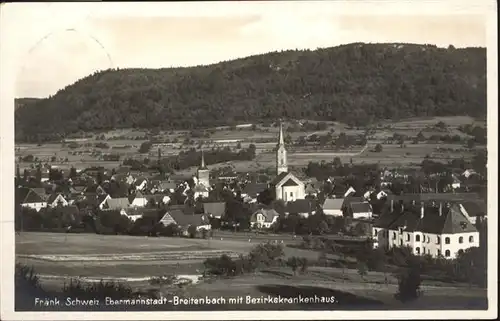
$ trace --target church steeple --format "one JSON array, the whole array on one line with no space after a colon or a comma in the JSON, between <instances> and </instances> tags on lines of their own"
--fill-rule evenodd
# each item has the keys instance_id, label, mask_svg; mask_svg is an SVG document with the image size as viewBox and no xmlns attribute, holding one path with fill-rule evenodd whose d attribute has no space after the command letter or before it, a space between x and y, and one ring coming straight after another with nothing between
<instances>
[{"instance_id":1,"label":"church steeple","mask_svg":"<svg viewBox=\"0 0 500 321\"><path fill-rule=\"evenodd\" d=\"M280 124L279 139L279 146L284 145L284 141L283 130L282 122L280 120Z\"/></svg>"},{"instance_id":2,"label":"church steeple","mask_svg":"<svg viewBox=\"0 0 500 321\"><path fill-rule=\"evenodd\" d=\"M284 139L282 122L280 120L280 125L278 142L276 154L276 165L277 173L278 175L284 172L288 172L287 161L287 153L285 147Z\"/></svg>"},{"instance_id":3,"label":"church steeple","mask_svg":"<svg viewBox=\"0 0 500 321\"><path fill-rule=\"evenodd\" d=\"M201 151L201 164L200 169L205 169L206 167L204 157L204 153L202 149Z\"/></svg>"}]
</instances>

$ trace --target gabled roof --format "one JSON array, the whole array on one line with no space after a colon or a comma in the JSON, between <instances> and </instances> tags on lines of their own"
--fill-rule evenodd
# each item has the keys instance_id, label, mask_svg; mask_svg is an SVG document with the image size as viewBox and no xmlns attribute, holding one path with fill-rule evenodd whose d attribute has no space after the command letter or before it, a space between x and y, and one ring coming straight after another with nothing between
<instances>
[{"instance_id":1,"label":"gabled roof","mask_svg":"<svg viewBox=\"0 0 500 321\"><path fill-rule=\"evenodd\" d=\"M46 196L46 189L43 187L39 187L41 188L32 188L32 190L43 198Z\"/></svg>"},{"instance_id":2,"label":"gabled roof","mask_svg":"<svg viewBox=\"0 0 500 321\"><path fill-rule=\"evenodd\" d=\"M344 199L342 198L336 198L334 199L326 199L323 204L323 210L341 210L343 206L344 202Z\"/></svg>"},{"instance_id":3,"label":"gabled roof","mask_svg":"<svg viewBox=\"0 0 500 321\"><path fill-rule=\"evenodd\" d=\"M177 224L181 226L186 227L190 225L200 226L203 225L208 225L209 223L208 217L204 214L190 214L186 213L182 210L178 209L173 209L175 210L168 211L168 213L174 220Z\"/></svg>"},{"instance_id":4,"label":"gabled roof","mask_svg":"<svg viewBox=\"0 0 500 321\"><path fill-rule=\"evenodd\" d=\"M289 179L281 186L296 186L298 185L293 179Z\"/></svg>"},{"instance_id":5,"label":"gabled roof","mask_svg":"<svg viewBox=\"0 0 500 321\"><path fill-rule=\"evenodd\" d=\"M226 203L224 202L215 202L211 203L203 203L203 207L205 215L206 214L211 214L214 216L220 216L224 215L226 208Z\"/></svg>"},{"instance_id":6,"label":"gabled roof","mask_svg":"<svg viewBox=\"0 0 500 321\"><path fill-rule=\"evenodd\" d=\"M388 229L402 214L398 212L394 211L395 212L387 212L383 214L375 221L373 225L374 227Z\"/></svg>"},{"instance_id":7,"label":"gabled roof","mask_svg":"<svg viewBox=\"0 0 500 321\"><path fill-rule=\"evenodd\" d=\"M293 202L287 202L285 208L285 212L290 213L298 213L296 214L310 213L315 210L315 206L314 201L309 200L305 199L300 199Z\"/></svg>"},{"instance_id":8,"label":"gabled roof","mask_svg":"<svg viewBox=\"0 0 500 321\"><path fill-rule=\"evenodd\" d=\"M60 193L54 193L50 195L47 200L47 203L52 204L59 196L63 198L64 199L65 199L63 195Z\"/></svg>"},{"instance_id":9,"label":"gabled roof","mask_svg":"<svg viewBox=\"0 0 500 321\"><path fill-rule=\"evenodd\" d=\"M367 213L372 212L372 210L371 205L367 202L352 202L350 205L351 209L353 213Z\"/></svg>"},{"instance_id":10,"label":"gabled roof","mask_svg":"<svg viewBox=\"0 0 500 321\"><path fill-rule=\"evenodd\" d=\"M273 222L274 218L279 216L279 212L278 214L277 211L271 208L259 208L261 209L257 209L252 215L251 218L251 222L256 222L256 215L260 213L261 214L264 216L265 220L265 222L269 223Z\"/></svg>"},{"instance_id":11,"label":"gabled roof","mask_svg":"<svg viewBox=\"0 0 500 321\"><path fill-rule=\"evenodd\" d=\"M486 214L487 213L487 209L486 204L483 203L485 202L480 202L464 201L466 202L461 202L461 204L467 212L468 216L473 217L481 216Z\"/></svg>"},{"instance_id":12,"label":"gabled roof","mask_svg":"<svg viewBox=\"0 0 500 321\"><path fill-rule=\"evenodd\" d=\"M115 210L119 210L124 209L129 207L130 205L128 198L111 198L106 201L105 206L106 209Z\"/></svg>"},{"instance_id":13,"label":"gabled roof","mask_svg":"<svg viewBox=\"0 0 500 321\"><path fill-rule=\"evenodd\" d=\"M260 193L267 189L267 184L263 183L249 183L251 184L247 184L243 189L242 194L246 194L250 196L256 196Z\"/></svg>"},{"instance_id":14,"label":"gabled roof","mask_svg":"<svg viewBox=\"0 0 500 321\"><path fill-rule=\"evenodd\" d=\"M281 173L274 178L270 183L272 185L276 185L282 181L289 173L287 172L283 172Z\"/></svg>"},{"instance_id":15,"label":"gabled roof","mask_svg":"<svg viewBox=\"0 0 500 321\"><path fill-rule=\"evenodd\" d=\"M21 204L40 203L45 202L45 201L41 196L31 189L29 188L18 188L16 192L16 197Z\"/></svg>"},{"instance_id":16,"label":"gabled roof","mask_svg":"<svg viewBox=\"0 0 500 321\"><path fill-rule=\"evenodd\" d=\"M129 216L133 216L150 217L157 218L158 216L158 209L142 208L131 207L129 208L124 209L125 213Z\"/></svg>"},{"instance_id":17,"label":"gabled roof","mask_svg":"<svg viewBox=\"0 0 500 321\"><path fill-rule=\"evenodd\" d=\"M443 208L440 216L438 207L428 206L424 208L424 217L421 218L420 213L408 211L398 217L388 228L392 230L395 230L401 227L406 227L404 231L413 232L417 231L419 232L433 234L452 234L472 232L477 232L477 230L460 211L456 205L449 208Z\"/></svg>"}]
</instances>

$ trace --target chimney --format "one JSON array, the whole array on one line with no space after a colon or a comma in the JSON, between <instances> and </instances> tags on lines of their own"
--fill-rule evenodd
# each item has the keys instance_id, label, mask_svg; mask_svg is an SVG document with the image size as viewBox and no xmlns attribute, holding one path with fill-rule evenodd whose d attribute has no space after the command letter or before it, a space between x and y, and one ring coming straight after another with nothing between
<instances>
[{"instance_id":1,"label":"chimney","mask_svg":"<svg viewBox=\"0 0 500 321\"><path fill-rule=\"evenodd\" d=\"M440 203L439 208L439 216L442 216L442 203Z\"/></svg>"},{"instance_id":2,"label":"chimney","mask_svg":"<svg viewBox=\"0 0 500 321\"><path fill-rule=\"evenodd\" d=\"M392 213L394 210L394 200L391 200L391 207L390 208Z\"/></svg>"},{"instance_id":3,"label":"chimney","mask_svg":"<svg viewBox=\"0 0 500 321\"><path fill-rule=\"evenodd\" d=\"M420 218L422 219L424 218L425 210L424 204L422 201L421 206L421 211Z\"/></svg>"}]
</instances>

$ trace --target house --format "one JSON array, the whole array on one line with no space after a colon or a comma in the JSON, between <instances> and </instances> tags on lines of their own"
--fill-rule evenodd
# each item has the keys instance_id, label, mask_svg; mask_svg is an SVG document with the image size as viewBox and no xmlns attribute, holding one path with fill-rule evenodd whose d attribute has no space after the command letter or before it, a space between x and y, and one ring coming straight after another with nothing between
<instances>
[{"instance_id":1,"label":"house","mask_svg":"<svg viewBox=\"0 0 500 321\"><path fill-rule=\"evenodd\" d=\"M443 257L449 259L455 258L461 252L469 248L479 246L479 232L469 220L461 213L460 208L455 204L445 208L442 203L438 206L426 206L422 203L419 211L405 211L401 213L394 212L381 216L377 222L373 226L372 230L374 241L374 247L381 247L387 250L394 247L409 246L415 255L430 255L434 257Z\"/></svg>"},{"instance_id":2,"label":"house","mask_svg":"<svg viewBox=\"0 0 500 321\"><path fill-rule=\"evenodd\" d=\"M155 186L155 190L159 192L164 193L168 192L170 193L174 193L177 186L178 185L174 182L170 181L161 181Z\"/></svg>"},{"instance_id":3,"label":"house","mask_svg":"<svg viewBox=\"0 0 500 321\"><path fill-rule=\"evenodd\" d=\"M70 194L73 196L82 195L84 194L85 186L71 186L70 189Z\"/></svg>"},{"instance_id":4,"label":"house","mask_svg":"<svg viewBox=\"0 0 500 321\"><path fill-rule=\"evenodd\" d=\"M39 187L41 188L33 188L31 189L41 197L43 198L41 199L47 199L46 189L43 187Z\"/></svg>"},{"instance_id":5,"label":"house","mask_svg":"<svg viewBox=\"0 0 500 321\"><path fill-rule=\"evenodd\" d=\"M461 186L461 182L454 174L452 178L453 180L451 184L452 189L459 189Z\"/></svg>"},{"instance_id":6,"label":"house","mask_svg":"<svg viewBox=\"0 0 500 321\"><path fill-rule=\"evenodd\" d=\"M252 227L260 229L261 228L270 228L277 220L279 216L279 215L274 209L270 208L260 208L254 212L251 216L250 221Z\"/></svg>"},{"instance_id":7,"label":"house","mask_svg":"<svg viewBox=\"0 0 500 321\"><path fill-rule=\"evenodd\" d=\"M128 198L129 202L132 207L144 207L147 205L148 201L148 199L139 191L138 190L135 194L131 194Z\"/></svg>"},{"instance_id":8,"label":"house","mask_svg":"<svg viewBox=\"0 0 500 321\"><path fill-rule=\"evenodd\" d=\"M347 208L346 208L348 215L352 217L354 219L371 219L373 215L373 211L372 207L369 202L364 201L362 202L350 202Z\"/></svg>"},{"instance_id":9,"label":"house","mask_svg":"<svg viewBox=\"0 0 500 321\"><path fill-rule=\"evenodd\" d=\"M351 188L350 186L346 192L345 192L343 197L346 198L346 197L354 195L356 192L356 191L351 185Z\"/></svg>"},{"instance_id":10,"label":"house","mask_svg":"<svg viewBox=\"0 0 500 321\"><path fill-rule=\"evenodd\" d=\"M159 222L166 226L171 224L175 224L179 226L182 230L186 231L191 226L196 226L197 232L203 229L207 230L211 229L208 216L204 214L190 214L182 209L177 208L175 209L171 209L165 213Z\"/></svg>"},{"instance_id":11,"label":"house","mask_svg":"<svg viewBox=\"0 0 500 321\"><path fill-rule=\"evenodd\" d=\"M107 200L111 199L111 196L107 194L105 195L98 195L96 199L96 201L98 208L102 210L104 206L104 205L107 201Z\"/></svg>"},{"instance_id":12,"label":"house","mask_svg":"<svg viewBox=\"0 0 500 321\"><path fill-rule=\"evenodd\" d=\"M257 198L258 195L262 192L267 189L268 185L265 183L250 183L245 185L241 192L241 197L246 197Z\"/></svg>"},{"instance_id":13,"label":"house","mask_svg":"<svg viewBox=\"0 0 500 321\"><path fill-rule=\"evenodd\" d=\"M388 195L389 195L387 191L382 190L378 192L376 196L377 200L380 200L384 198L388 197Z\"/></svg>"},{"instance_id":14,"label":"house","mask_svg":"<svg viewBox=\"0 0 500 321\"><path fill-rule=\"evenodd\" d=\"M209 196L209 188L204 185L200 184L198 184L193 188L194 198L196 199L200 197L201 197L205 198Z\"/></svg>"},{"instance_id":15,"label":"house","mask_svg":"<svg viewBox=\"0 0 500 321\"><path fill-rule=\"evenodd\" d=\"M466 178L468 178L474 175L477 175L476 171L472 169L467 169L461 174Z\"/></svg>"},{"instance_id":16,"label":"house","mask_svg":"<svg viewBox=\"0 0 500 321\"><path fill-rule=\"evenodd\" d=\"M162 204L166 205L170 203L171 199L170 196L162 194L151 194L149 195L144 195L144 198L146 198L148 202L146 203L149 204L153 201L153 204L159 205L157 204Z\"/></svg>"},{"instance_id":17,"label":"house","mask_svg":"<svg viewBox=\"0 0 500 321\"><path fill-rule=\"evenodd\" d=\"M127 198L110 198L108 199L107 199L102 208L104 210L119 210L126 209L130 207L129 199Z\"/></svg>"},{"instance_id":18,"label":"house","mask_svg":"<svg viewBox=\"0 0 500 321\"><path fill-rule=\"evenodd\" d=\"M315 183L310 182L305 185L305 194L308 195L317 196L318 192L319 192L319 188L316 187L316 185L318 183Z\"/></svg>"},{"instance_id":19,"label":"house","mask_svg":"<svg viewBox=\"0 0 500 321\"><path fill-rule=\"evenodd\" d=\"M126 216L127 217L133 222L137 221L138 219L146 217L146 216L151 217L156 220L157 220L158 213L158 209L154 209L136 208L128 207L130 208L122 209L120 212L121 214Z\"/></svg>"},{"instance_id":20,"label":"house","mask_svg":"<svg viewBox=\"0 0 500 321\"><path fill-rule=\"evenodd\" d=\"M323 204L322 206L323 210L323 213L326 215L339 216L343 216L343 209L344 199L342 198L335 198L331 199L326 199Z\"/></svg>"},{"instance_id":21,"label":"house","mask_svg":"<svg viewBox=\"0 0 500 321\"><path fill-rule=\"evenodd\" d=\"M303 217L307 217L310 215L314 215L316 212L316 202L312 200L304 199L302 200L298 200L291 202L287 202L285 206L285 213L286 215L293 214L297 214Z\"/></svg>"},{"instance_id":22,"label":"house","mask_svg":"<svg viewBox=\"0 0 500 321\"><path fill-rule=\"evenodd\" d=\"M23 207L34 209L38 212L43 208L47 208L47 203L45 199L41 197L41 196L31 189L22 187L16 190L16 202L20 204Z\"/></svg>"},{"instance_id":23,"label":"house","mask_svg":"<svg viewBox=\"0 0 500 321\"><path fill-rule=\"evenodd\" d=\"M61 193L52 193L47 200L47 205L50 207L64 206L68 206L69 204L68 202Z\"/></svg>"},{"instance_id":24,"label":"house","mask_svg":"<svg viewBox=\"0 0 500 321\"><path fill-rule=\"evenodd\" d=\"M219 219L225 214L226 207L226 203L224 202L214 202L210 203L203 203L203 208L204 214L205 214L209 217L213 217Z\"/></svg>"},{"instance_id":25,"label":"house","mask_svg":"<svg viewBox=\"0 0 500 321\"><path fill-rule=\"evenodd\" d=\"M137 179L136 179L133 184L134 184L136 191L143 191L146 187L148 183L148 180L146 178L142 177Z\"/></svg>"},{"instance_id":26,"label":"house","mask_svg":"<svg viewBox=\"0 0 500 321\"><path fill-rule=\"evenodd\" d=\"M84 188L83 193L85 195L106 195L107 193L103 187L99 185L95 184L91 184L93 185L87 186L88 187Z\"/></svg>"},{"instance_id":27,"label":"house","mask_svg":"<svg viewBox=\"0 0 500 321\"><path fill-rule=\"evenodd\" d=\"M475 225L478 221L478 219L485 219L487 216L487 209L484 203L483 202L479 202L465 201L467 202L462 202L458 204L460 210L463 215L468 218L469 222L470 222Z\"/></svg>"}]
</instances>

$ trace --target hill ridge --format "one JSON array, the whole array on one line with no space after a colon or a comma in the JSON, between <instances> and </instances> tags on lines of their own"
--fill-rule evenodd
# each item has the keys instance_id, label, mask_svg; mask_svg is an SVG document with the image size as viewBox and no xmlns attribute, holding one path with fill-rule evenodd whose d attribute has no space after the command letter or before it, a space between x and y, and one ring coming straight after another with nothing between
<instances>
[{"instance_id":1,"label":"hill ridge","mask_svg":"<svg viewBox=\"0 0 500 321\"><path fill-rule=\"evenodd\" d=\"M93 73L60 90L53 96L24 104L15 110L16 140L27 141L55 139L80 131L94 131L118 128L144 128L187 129L218 126L241 122L262 121L279 118L341 121L354 125L363 125L382 119L421 116L444 116L457 115L484 116L486 112L486 49L477 47L465 48L439 48L434 45L425 45L400 43L372 44L354 43L335 47L312 50L283 50L200 66L151 69L111 69Z\"/></svg>"}]
</instances>

